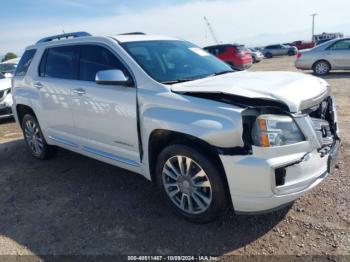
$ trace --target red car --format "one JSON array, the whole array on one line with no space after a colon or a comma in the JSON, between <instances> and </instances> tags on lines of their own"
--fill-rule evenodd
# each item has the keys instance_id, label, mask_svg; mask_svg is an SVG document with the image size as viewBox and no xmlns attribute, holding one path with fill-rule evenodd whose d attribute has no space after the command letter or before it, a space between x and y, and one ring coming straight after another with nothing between
<instances>
[{"instance_id":1,"label":"red car","mask_svg":"<svg viewBox=\"0 0 350 262\"><path fill-rule=\"evenodd\" d=\"M243 45L233 44L222 44L224 45L219 45L204 47L204 50L214 55L234 68L239 70L243 70L248 68L252 66L253 60L251 54Z\"/></svg>"},{"instance_id":2,"label":"red car","mask_svg":"<svg viewBox=\"0 0 350 262\"><path fill-rule=\"evenodd\" d=\"M292 43L291 44L291 45L297 47L299 51L300 50L307 49L315 47L315 43L313 42L312 42L296 41Z\"/></svg>"}]
</instances>

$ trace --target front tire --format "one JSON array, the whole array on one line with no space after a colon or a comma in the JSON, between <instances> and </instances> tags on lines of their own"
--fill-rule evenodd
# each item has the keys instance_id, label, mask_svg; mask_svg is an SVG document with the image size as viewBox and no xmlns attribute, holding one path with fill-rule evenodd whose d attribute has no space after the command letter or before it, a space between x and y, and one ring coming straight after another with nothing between
<instances>
[{"instance_id":1,"label":"front tire","mask_svg":"<svg viewBox=\"0 0 350 262\"><path fill-rule=\"evenodd\" d=\"M44 160L48 158L54 150L54 148L48 145L43 135L40 127L38 122L36 118L30 114L26 114L23 118L22 123L22 127L24 138L29 149L33 156L38 159Z\"/></svg>"},{"instance_id":2,"label":"front tire","mask_svg":"<svg viewBox=\"0 0 350 262\"><path fill-rule=\"evenodd\" d=\"M315 74L316 75L320 76L325 75L327 75L331 69L331 67L329 63L327 61L321 60L322 61L317 61L313 66L313 70Z\"/></svg>"},{"instance_id":3,"label":"front tire","mask_svg":"<svg viewBox=\"0 0 350 262\"><path fill-rule=\"evenodd\" d=\"M191 222L204 223L210 222L220 214L226 208L226 191L222 177L218 171L218 169L208 157L189 147L181 145L172 145L165 148L160 154L157 161L156 170L157 184L161 191L167 203L175 209L177 213L181 215Z\"/></svg>"},{"instance_id":4,"label":"front tire","mask_svg":"<svg viewBox=\"0 0 350 262\"><path fill-rule=\"evenodd\" d=\"M252 60L253 64L257 63L257 60L255 56L252 56Z\"/></svg>"}]
</instances>

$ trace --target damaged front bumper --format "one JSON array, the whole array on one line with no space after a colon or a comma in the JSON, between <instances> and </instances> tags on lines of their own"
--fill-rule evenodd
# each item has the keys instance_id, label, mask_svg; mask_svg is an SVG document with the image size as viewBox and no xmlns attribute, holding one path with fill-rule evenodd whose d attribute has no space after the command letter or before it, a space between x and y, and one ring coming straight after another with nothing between
<instances>
[{"instance_id":1,"label":"damaged front bumper","mask_svg":"<svg viewBox=\"0 0 350 262\"><path fill-rule=\"evenodd\" d=\"M263 148L253 147L253 155L238 155L234 156L220 155L225 170L232 201L234 209L236 213L264 213L286 205L314 187L324 180L332 171L341 141L337 140L327 154L322 154L316 150L308 152L310 146L308 141L303 142L293 145L284 146L277 148Z\"/></svg>"}]
</instances>

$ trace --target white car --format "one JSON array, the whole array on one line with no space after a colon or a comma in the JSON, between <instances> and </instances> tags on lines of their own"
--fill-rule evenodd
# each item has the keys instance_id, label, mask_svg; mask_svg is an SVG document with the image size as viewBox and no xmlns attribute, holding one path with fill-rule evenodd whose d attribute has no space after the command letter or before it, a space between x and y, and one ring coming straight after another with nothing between
<instances>
[{"instance_id":1,"label":"white car","mask_svg":"<svg viewBox=\"0 0 350 262\"><path fill-rule=\"evenodd\" d=\"M236 213L253 213L266 212L288 204L324 180L331 171L339 145L335 102L327 82L313 76L289 72L236 72L223 62L189 42L170 37L154 36L137 33L107 37L96 37L82 32L44 38L26 49L13 78L14 114L17 121L22 128L30 152L37 158L44 159L58 146L140 174L158 185L166 201L180 214L191 221L204 222L212 220L226 208L232 207Z\"/></svg>"},{"instance_id":2,"label":"white car","mask_svg":"<svg viewBox=\"0 0 350 262\"><path fill-rule=\"evenodd\" d=\"M20 57L12 59L11 59L4 62L0 63L0 73L2 73L5 77L10 78L12 77L15 71L17 66L20 59Z\"/></svg>"},{"instance_id":3,"label":"white car","mask_svg":"<svg viewBox=\"0 0 350 262\"><path fill-rule=\"evenodd\" d=\"M12 117L12 106L13 100L12 102L11 87L11 79L7 78L3 75L0 72L0 119L2 119Z\"/></svg>"}]
</instances>

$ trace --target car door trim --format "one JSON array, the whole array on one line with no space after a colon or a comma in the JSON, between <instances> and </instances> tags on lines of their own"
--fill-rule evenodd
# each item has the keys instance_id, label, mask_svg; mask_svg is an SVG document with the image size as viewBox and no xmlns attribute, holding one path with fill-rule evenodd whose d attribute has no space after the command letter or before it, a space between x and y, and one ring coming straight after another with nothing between
<instances>
[{"instance_id":1,"label":"car door trim","mask_svg":"<svg viewBox=\"0 0 350 262\"><path fill-rule=\"evenodd\" d=\"M48 136L48 138L56 142L62 143L62 144L66 145L76 148L80 147L79 146L79 145L75 143L65 139L53 136Z\"/></svg>"},{"instance_id":2,"label":"car door trim","mask_svg":"<svg viewBox=\"0 0 350 262\"><path fill-rule=\"evenodd\" d=\"M139 167L140 165L140 164L134 161L124 158L108 153L88 146L83 146L83 150L89 153L90 153L107 158L115 161L130 165L135 167Z\"/></svg>"}]
</instances>

